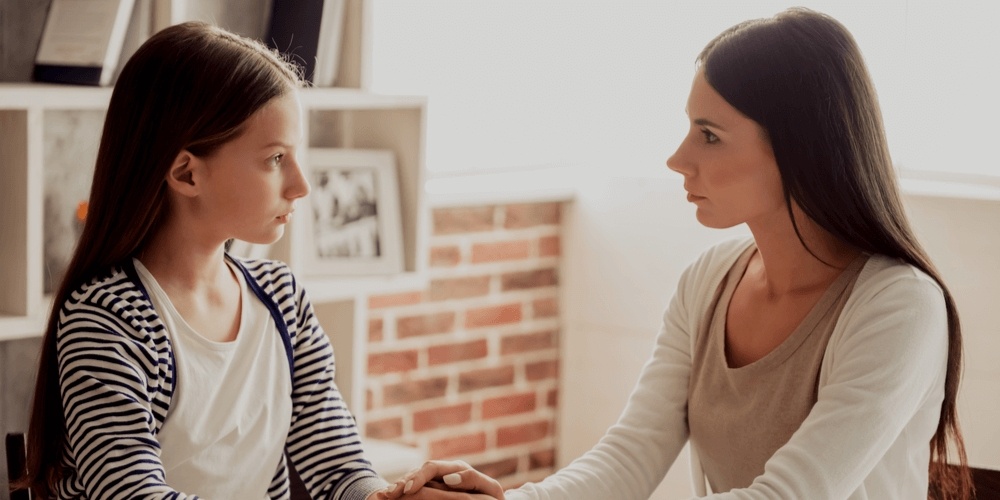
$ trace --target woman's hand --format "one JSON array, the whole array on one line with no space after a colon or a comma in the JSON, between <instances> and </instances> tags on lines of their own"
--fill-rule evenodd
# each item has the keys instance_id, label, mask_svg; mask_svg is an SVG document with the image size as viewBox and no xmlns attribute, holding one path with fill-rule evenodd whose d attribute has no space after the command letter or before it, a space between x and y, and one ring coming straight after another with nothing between
<instances>
[{"instance_id":1,"label":"woman's hand","mask_svg":"<svg viewBox=\"0 0 1000 500\"><path fill-rule=\"evenodd\" d=\"M427 461L423 466L409 473L389 486L385 493L386 500L393 500L405 496L407 500L463 500L467 499L486 500L505 500L503 489L497 481L474 469L463 461Z\"/></svg>"}]
</instances>

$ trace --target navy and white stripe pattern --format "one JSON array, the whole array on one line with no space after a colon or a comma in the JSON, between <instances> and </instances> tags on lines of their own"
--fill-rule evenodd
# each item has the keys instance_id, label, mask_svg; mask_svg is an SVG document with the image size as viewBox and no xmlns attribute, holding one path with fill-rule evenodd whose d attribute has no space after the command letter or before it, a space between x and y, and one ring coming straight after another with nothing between
<instances>
[{"instance_id":1,"label":"navy and white stripe pattern","mask_svg":"<svg viewBox=\"0 0 1000 500\"><path fill-rule=\"evenodd\" d=\"M111 498L190 499L198 497L173 490L165 483L156 435L168 415L175 384L200 383L175 379L173 352L163 324L129 261L76 290L60 309L57 336L58 369L68 440L63 459L64 477L58 487L58 498L107 499ZM234 260L247 278L248 285L273 313L292 362L292 417L285 452L274 475L267 496L276 499L289 499L289 474L286 460L291 460L314 499L363 500L384 484L364 458L355 422L335 387L333 351L304 292L284 264L266 260Z\"/></svg>"}]
</instances>

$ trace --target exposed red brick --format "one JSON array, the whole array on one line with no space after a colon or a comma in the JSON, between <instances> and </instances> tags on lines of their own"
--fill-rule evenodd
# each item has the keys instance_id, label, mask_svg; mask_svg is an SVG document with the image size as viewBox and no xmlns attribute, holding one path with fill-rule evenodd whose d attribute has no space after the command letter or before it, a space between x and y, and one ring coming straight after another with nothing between
<instances>
[{"instance_id":1,"label":"exposed red brick","mask_svg":"<svg viewBox=\"0 0 1000 500\"><path fill-rule=\"evenodd\" d=\"M530 255L530 246L531 242L528 240L517 240L515 241L505 241L486 243L477 243L472 245L471 263L480 263L527 259Z\"/></svg>"},{"instance_id":2,"label":"exposed red brick","mask_svg":"<svg viewBox=\"0 0 1000 500\"><path fill-rule=\"evenodd\" d=\"M473 328L521 322L522 316L521 304L515 303L509 304L470 309L466 313L465 328Z\"/></svg>"},{"instance_id":3,"label":"exposed red brick","mask_svg":"<svg viewBox=\"0 0 1000 500\"><path fill-rule=\"evenodd\" d=\"M375 309L417 304L421 302L423 298L423 291L414 291L408 292L380 295L373 295L368 298L368 305L369 309Z\"/></svg>"},{"instance_id":4,"label":"exposed red brick","mask_svg":"<svg viewBox=\"0 0 1000 500\"><path fill-rule=\"evenodd\" d=\"M415 432L421 432L449 426L459 425L469 422L471 418L472 403L463 404L414 412L413 417L413 427Z\"/></svg>"},{"instance_id":5,"label":"exposed red brick","mask_svg":"<svg viewBox=\"0 0 1000 500\"><path fill-rule=\"evenodd\" d=\"M394 439L402 436L403 428L402 418L392 418L373 421L369 421L366 425L366 436L375 439Z\"/></svg>"},{"instance_id":6,"label":"exposed red brick","mask_svg":"<svg viewBox=\"0 0 1000 500\"><path fill-rule=\"evenodd\" d=\"M368 373L374 375L396 372L400 372L409 371L417 368L418 364L418 354L417 350L408 350L404 351L399 351L380 353L373 353L368 355Z\"/></svg>"},{"instance_id":7,"label":"exposed red brick","mask_svg":"<svg viewBox=\"0 0 1000 500\"><path fill-rule=\"evenodd\" d=\"M432 267L453 267L460 263L461 259L461 254L458 246L450 245L452 246L443 246L433 247L430 249L429 264Z\"/></svg>"},{"instance_id":8,"label":"exposed red brick","mask_svg":"<svg viewBox=\"0 0 1000 500\"><path fill-rule=\"evenodd\" d=\"M486 399L483 403L482 415L484 419L488 419L529 412L535 409L537 396L535 392L524 393Z\"/></svg>"},{"instance_id":9,"label":"exposed red brick","mask_svg":"<svg viewBox=\"0 0 1000 500\"><path fill-rule=\"evenodd\" d=\"M403 317L397 319L397 337L400 338L451 332L455 327L455 312L444 312L424 315Z\"/></svg>"},{"instance_id":10,"label":"exposed red brick","mask_svg":"<svg viewBox=\"0 0 1000 500\"><path fill-rule=\"evenodd\" d=\"M430 379L406 381L394 384L388 384L383 387L383 403L385 407L410 403L416 401L435 398L444 396L448 384L447 377L439 377Z\"/></svg>"},{"instance_id":11,"label":"exposed red brick","mask_svg":"<svg viewBox=\"0 0 1000 500\"><path fill-rule=\"evenodd\" d=\"M384 335L383 318L373 318L369 320L369 327L368 332L369 342L373 343L383 341Z\"/></svg>"},{"instance_id":12,"label":"exposed red brick","mask_svg":"<svg viewBox=\"0 0 1000 500\"><path fill-rule=\"evenodd\" d=\"M488 231L494 229L494 207L489 205L484 207L472 207L438 208L433 211L433 234L450 234L471 232Z\"/></svg>"},{"instance_id":13,"label":"exposed red brick","mask_svg":"<svg viewBox=\"0 0 1000 500\"><path fill-rule=\"evenodd\" d=\"M547 298L543 299L537 299L532 302L533 318L544 318L557 316L559 312L559 304L557 298Z\"/></svg>"},{"instance_id":14,"label":"exposed red brick","mask_svg":"<svg viewBox=\"0 0 1000 500\"><path fill-rule=\"evenodd\" d=\"M429 300L435 301L483 296L488 294L490 289L490 276L476 276L469 277L442 279L436 279L431 281L429 291Z\"/></svg>"},{"instance_id":15,"label":"exposed red brick","mask_svg":"<svg viewBox=\"0 0 1000 500\"><path fill-rule=\"evenodd\" d=\"M486 449L486 438L485 431L473 434L465 435L437 440L430 443L430 448L429 453L431 459L440 459L454 457L464 455L484 452Z\"/></svg>"},{"instance_id":16,"label":"exposed red brick","mask_svg":"<svg viewBox=\"0 0 1000 500\"><path fill-rule=\"evenodd\" d=\"M491 387L509 385L513 384L514 378L514 367L509 365L495 368L491 368L475 370L463 373L459 377L459 391L464 392Z\"/></svg>"},{"instance_id":17,"label":"exposed red brick","mask_svg":"<svg viewBox=\"0 0 1000 500\"><path fill-rule=\"evenodd\" d=\"M551 449L536 451L529 454L529 469L549 468L554 467L555 461L555 450L550 448Z\"/></svg>"},{"instance_id":18,"label":"exposed red brick","mask_svg":"<svg viewBox=\"0 0 1000 500\"><path fill-rule=\"evenodd\" d=\"M539 247L539 256L544 257L559 256L561 253L561 244L559 236L546 236L540 238L538 243Z\"/></svg>"},{"instance_id":19,"label":"exposed red brick","mask_svg":"<svg viewBox=\"0 0 1000 500\"><path fill-rule=\"evenodd\" d=\"M548 436L550 431L550 422L546 420L536 422L505 427L502 427L497 430L497 447L503 447L532 442L541 440Z\"/></svg>"},{"instance_id":20,"label":"exposed red brick","mask_svg":"<svg viewBox=\"0 0 1000 500\"><path fill-rule=\"evenodd\" d=\"M474 468L492 478L500 478L517 473L519 460L516 456L488 463L477 463L473 464Z\"/></svg>"},{"instance_id":21,"label":"exposed red brick","mask_svg":"<svg viewBox=\"0 0 1000 500\"><path fill-rule=\"evenodd\" d=\"M501 354L519 353L523 352L553 348L557 345L557 332L552 330L532 333L507 335L501 339Z\"/></svg>"},{"instance_id":22,"label":"exposed red brick","mask_svg":"<svg viewBox=\"0 0 1000 500\"><path fill-rule=\"evenodd\" d=\"M488 345L485 339L478 340L460 343L455 343L429 347L428 352L429 356L428 361L430 365L436 365L467 360L485 358L488 353Z\"/></svg>"},{"instance_id":23,"label":"exposed red brick","mask_svg":"<svg viewBox=\"0 0 1000 500\"><path fill-rule=\"evenodd\" d=\"M558 284L558 276L555 268L548 268L529 271L506 273L501 276L501 289L505 291L518 290L550 286L554 286Z\"/></svg>"},{"instance_id":24,"label":"exposed red brick","mask_svg":"<svg viewBox=\"0 0 1000 500\"><path fill-rule=\"evenodd\" d=\"M530 204L516 204L508 205L505 210L506 214L504 227L509 229L530 227L540 225L554 225L560 223L560 203L532 203Z\"/></svg>"},{"instance_id":25,"label":"exposed red brick","mask_svg":"<svg viewBox=\"0 0 1000 500\"><path fill-rule=\"evenodd\" d=\"M554 408L558 407L558 389L553 389L548 392L546 399L546 403L548 407Z\"/></svg>"},{"instance_id":26,"label":"exposed red brick","mask_svg":"<svg viewBox=\"0 0 1000 500\"><path fill-rule=\"evenodd\" d=\"M558 360L545 360L547 361L542 361L526 364L526 376L527 380L532 381L558 377Z\"/></svg>"}]
</instances>

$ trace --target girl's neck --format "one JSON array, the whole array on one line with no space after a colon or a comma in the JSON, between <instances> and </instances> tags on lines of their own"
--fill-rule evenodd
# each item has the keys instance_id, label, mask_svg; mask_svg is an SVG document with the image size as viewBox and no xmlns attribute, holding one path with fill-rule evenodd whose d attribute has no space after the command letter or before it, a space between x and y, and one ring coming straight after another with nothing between
<instances>
[{"instance_id":1,"label":"girl's neck","mask_svg":"<svg viewBox=\"0 0 1000 500\"><path fill-rule=\"evenodd\" d=\"M232 282L233 278L224 258L224 241L216 241L199 235L197 231L170 223L168 218L168 222L162 225L139 252L137 257L164 289L179 292L201 293L223 287Z\"/></svg>"}]
</instances>

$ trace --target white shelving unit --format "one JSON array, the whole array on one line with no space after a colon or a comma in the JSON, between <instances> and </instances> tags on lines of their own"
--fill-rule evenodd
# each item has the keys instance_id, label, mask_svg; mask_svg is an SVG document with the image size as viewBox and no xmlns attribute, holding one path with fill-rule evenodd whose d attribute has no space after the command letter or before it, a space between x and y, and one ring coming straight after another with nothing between
<instances>
[{"instance_id":1,"label":"white shelving unit","mask_svg":"<svg viewBox=\"0 0 1000 500\"><path fill-rule=\"evenodd\" d=\"M302 217L291 221L284 237L269 248L270 257L287 261L308 291L317 315L336 351L337 383L363 434L365 427L368 319L367 300L370 295L426 287L428 209L423 195L426 99L419 97L377 95L365 91L369 53L368 0L345 0L344 29L335 88L305 88L299 92L306 116L307 147L389 149L395 156L399 189L404 264L402 273L383 276L317 276L304 267L300 252L305 237ZM34 83L0 83L0 194L0 342L41 336L53 300L44 293L44 269L46 140L52 138L54 121L76 112L104 113L113 89ZM378 472L390 479L420 464L425 456L421 450L389 442L366 440L369 457ZM157 28L178 20L176 0L155 0ZM303 161L308 167L308 148Z\"/></svg>"},{"instance_id":2,"label":"white shelving unit","mask_svg":"<svg viewBox=\"0 0 1000 500\"><path fill-rule=\"evenodd\" d=\"M301 224L293 221L284 237L271 247L271 256L288 262L305 285L338 352L338 377L347 402L363 406L364 390L361 386L367 358L363 348L367 334L367 313L365 305L368 295L422 287L425 283L427 210L423 196L425 99L418 97L381 96L354 89L332 88L307 88L300 90L303 107L309 115L307 135L309 147L328 147L389 149L395 154L398 171L405 271L398 275L334 277L313 275L302 264L297 251L304 237ZM0 175L0 279L0 341L40 336L52 301L43 294L44 137L46 116L65 111L92 110L104 111L110 99L111 89L28 83L24 84L0 84L0 155L4 160Z\"/></svg>"}]
</instances>

